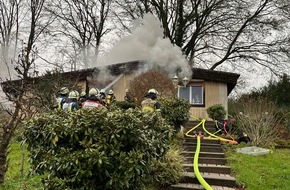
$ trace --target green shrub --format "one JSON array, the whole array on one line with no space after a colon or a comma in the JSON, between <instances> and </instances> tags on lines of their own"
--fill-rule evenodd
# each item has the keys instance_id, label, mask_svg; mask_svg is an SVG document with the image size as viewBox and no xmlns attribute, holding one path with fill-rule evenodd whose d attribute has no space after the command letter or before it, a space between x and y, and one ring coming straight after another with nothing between
<instances>
[{"instance_id":1,"label":"green shrub","mask_svg":"<svg viewBox=\"0 0 290 190\"><path fill-rule=\"evenodd\" d=\"M34 170L39 173L48 173L49 177L45 181L46 189L139 189L145 186L145 182L150 178L150 166L155 160L159 160L165 156L169 146L173 133L173 129L158 113L146 114L137 109L132 109L124 110L118 109L110 111L106 109L84 109L71 113L63 112L62 110L58 110L51 113L41 115L33 119L26 123L26 128L23 134L29 150L31 153L31 162Z\"/></svg>"},{"instance_id":2,"label":"green shrub","mask_svg":"<svg viewBox=\"0 0 290 190\"><path fill-rule=\"evenodd\" d=\"M188 122L190 117L189 111L190 107L190 106L189 102L183 99L175 98L176 99L170 98L172 99L161 99L159 100L161 104L161 111L162 117L164 117L170 124L174 126L177 131L179 131L180 127L180 125L182 125Z\"/></svg>"},{"instance_id":3,"label":"green shrub","mask_svg":"<svg viewBox=\"0 0 290 190\"><path fill-rule=\"evenodd\" d=\"M116 104L116 106L120 108L125 109L133 108L133 109L136 107L135 103L126 101L117 101Z\"/></svg>"},{"instance_id":4,"label":"green shrub","mask_svg":"<svg viewBox=\"0 0 290 190\"><path fill-rule=\"evenodd\" d=\"M222 120L224 119L226 115L226 111L224 107L222 106L224 105L219 104L215 104L215 105L208 107L207 110L206 110L209 117L214 120Z\"/></svg>"}]
</instances>

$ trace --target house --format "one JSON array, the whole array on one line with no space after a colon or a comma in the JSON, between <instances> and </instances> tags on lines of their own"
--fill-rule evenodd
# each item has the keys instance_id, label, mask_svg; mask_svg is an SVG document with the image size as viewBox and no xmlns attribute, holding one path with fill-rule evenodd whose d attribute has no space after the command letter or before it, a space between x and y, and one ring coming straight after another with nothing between
<instances>
[{"instance_id":1,"label":"house","mask_svg":"<svg viewBox=\"0 0 290 190\"><path fill-rule=\"evenodd\" d=\"M235 73L226 72L209 70L198 68L192 68L192 77L186 87L180 87L178 92L179 96L186 99L190 102L191 106L190 113L194 116L198 118L209 118L205 110L212 105L219 104L223 105L227 112L228 109L228 97L234 88L240 75Z\"/></svg>"},{"instance_id":2,"label":"house","mask_svg":"<svg viewBox=\"0 0 290 190\"><path fill-rule=\"evenodd\" d=\"M234 88L240 75L235 73L216 71L198 68L192 68L192 75L184 85L180 82L176 84L178 97L183 98L189 101L191 105L190 112L194 117L201 118L209 118L205 110L209 107L216 104L222 104L227 111L228 105L228 96ZM134 79L137 71L146 67L146 63L141 61L130 61L132 62L118 63L104 67L92 68L62 73L66 78L77 79L82 89L88 92L89 88L94 87L103 88L108 91L113 88L117 101L123 100L125 93L125 89L129 88L130 81ZM4 91L8 89L3 88Z\"/></svg>"}]
</instances>

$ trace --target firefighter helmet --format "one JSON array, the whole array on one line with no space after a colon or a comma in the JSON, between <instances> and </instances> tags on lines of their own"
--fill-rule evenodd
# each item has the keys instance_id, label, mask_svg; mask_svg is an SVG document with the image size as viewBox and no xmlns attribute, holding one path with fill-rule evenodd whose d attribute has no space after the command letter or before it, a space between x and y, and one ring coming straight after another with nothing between
<instances>
[{"instance_id":1,"label":"firefighter helmet","mask_svg":"<svg viewBox=\"0 0 290 190\"><path fill-rule=\"evenodd\" d=\"M82 91L80 95L80 96L84 97L82 96L86 96L86 92L84 91Z\"/></svg>"},{"instance_id":2,"label":"firefighter helmet","mask_svg":"<svg viewBox=\"0 0 290 190\"><path fill-rule=\"evenodd\" d=\"M113 90L109 90L109 93L107 94L112 95L114 94L114 91Z\"/></svg>"},{"instance_id":3,"label":"firefighter helmet","mask_svg":"<svg viewBox=\"0 0 290 190\"><path fill-rule=\"evenodd\" d=\"M101 93L105 93L105 89L101 89L100 92Z\"/></svg>"},{"instance_id":4,"label":"firefighter helmet","mask_svg":"<svg viewBox=\"0 0 290 190\"><path fill-rule=\"evenodd\" d=\"M79 93L77 91L73 90L74 91L69 92L68 98L78 98Z\"/></svg>"},{"instance_id":5,"label":"firefighter helmet","mask_svg":"<svg viewBox=\"0 0 290 190\"><path fill-rule=\"evenodd\" d=\"M147 92L150 93L152 93L157 95L158 93L156 89L151 89Z\"/></svg>"},{"instance_id":6,"label":"firefighter helmet","mask_svg":"<svg viewBox=\"0 0 290 190\"><path fill-rule=\"evenodd\" d=\"M97 88L91 88L89 91L89 93L90 97L92 95L97 95L99 92Z\"/></svg>"},{"instance_id":7,"label":"firefighter helmet","mask_svg":"<svg viewBox=\"0 0 290 190\"><path fill-rule=\"evenodd\" d=\"M66 87L62 87L60 90L60 94L63 94L64 95L69 93L69 89Z\"/></svg>"}]
</instances>

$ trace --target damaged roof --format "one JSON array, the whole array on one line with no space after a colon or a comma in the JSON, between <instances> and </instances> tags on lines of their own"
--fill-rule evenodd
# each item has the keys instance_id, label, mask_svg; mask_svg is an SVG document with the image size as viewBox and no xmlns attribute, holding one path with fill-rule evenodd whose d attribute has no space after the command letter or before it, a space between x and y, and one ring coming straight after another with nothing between
<instances>
[{"instance_id":1,"label":"damaged roof","mask_svg":"<svg viewBox=\"0 0 290 190\"><path fill-rule=\"evenodd\" d=\"M190 79L197 79L206 81L219 82L226 83L228 87L228 95L232 91L235 86L240 75L239 74L227 72L211 70L198 68L193 68L192 71L192 78ZM124 74L133 73L146 65L146 63L142 61L129 61L131 62L118 63L111 65L103 67L103 68L107 69L112 76L117 76L121 74ZM69 79L77 80L84 81L82 80L87 80L87 77L94 75L99 73L100 69L102 69L102 67L95 67L97 68L92 68L73 71L67 72L62 73L63 76ZM12 84L15 85L20 84L22 80L20 79L18 80L6 81L1 83L2 86L5 93L6 92L10 90L6 89ZM42 76L39 77L29 78L30 79L32 83L36 81L41 80Z\"/></svg>"},{"instance_id":2,"label":"damaged roof","mask_svg":"<svg viewBox=\"0 0 290 190\"><path fill-rule=\"evenodd\" d=\"M101 67L97 67L86 69L79 70L67 72L65 72L62 74L70 78L78 78L79 80L83 80L87 79L87 77L92 75L95 74L97 75L103 67L104 68L108 70L110 75L115 76L117 76L121 74L126 74L131 73L137 70L142 66L144 62L138 61L129 61L131 62L118 63L107 66Z\"/></svg>"}]
</instances>

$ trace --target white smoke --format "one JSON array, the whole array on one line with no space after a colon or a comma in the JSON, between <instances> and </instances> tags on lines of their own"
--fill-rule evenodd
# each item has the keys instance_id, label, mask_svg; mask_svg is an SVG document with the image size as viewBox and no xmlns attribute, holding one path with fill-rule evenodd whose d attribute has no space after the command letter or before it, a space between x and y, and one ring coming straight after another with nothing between
<instances>
[{"instance_id":1,"label":"white smoke","mask_svg":"<svg viewBox=\"0 0 290 190\"><path fill-rule=\"evenodd\" d=\"M139 60L147 62L146 68L149 69L157 67L162 68L171 76L175 75L177 69L182 69L179 73L180 77L184 77L191 78L191 70L184 56L183 56L180 48L171 44L170 40L167 38L163 38L163 32L160 21L151 14L148 14L144 16L143 24L138 26L133 30L132 34L122 39L97 63L97 67L102 66L107 66L113 64ZM105 72L106 71L101 71L103 77Z\"/></svg>"}]
</instances>

